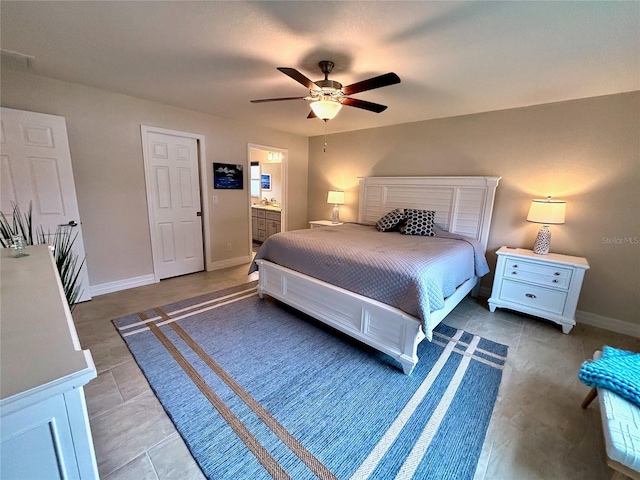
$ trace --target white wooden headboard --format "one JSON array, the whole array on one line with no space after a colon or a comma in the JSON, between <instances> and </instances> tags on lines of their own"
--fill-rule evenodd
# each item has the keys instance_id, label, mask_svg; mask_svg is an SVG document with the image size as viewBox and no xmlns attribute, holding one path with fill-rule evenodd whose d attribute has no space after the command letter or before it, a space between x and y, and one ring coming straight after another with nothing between
<instances>
[{"instance_id":1,"label":"white wooden headboard","mask_svg":"<svg viewBox=\"0 0 640 480\"><path fill-rule=\"evenodd\" d=\"M462 176L440 177L360 177L360 184L358 221L364 223L374 223L387 212L397 208L410 208L436 211L434 223L443 229L479 240L486 252L496 188L501 177L475 176Z\"/></svg>"}]
</instances>

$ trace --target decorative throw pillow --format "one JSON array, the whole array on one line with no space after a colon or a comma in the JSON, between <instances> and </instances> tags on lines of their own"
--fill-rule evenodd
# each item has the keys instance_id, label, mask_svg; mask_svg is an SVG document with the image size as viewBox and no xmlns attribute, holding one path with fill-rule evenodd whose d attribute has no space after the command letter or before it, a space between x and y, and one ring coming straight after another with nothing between
<instances>
[{"instance_id":1,"label":"decorative throw pillow","mask_svg":"<svg viewBox=\"0 0 640 480\"><path fill-rule=\"evenodd\" d=\"M376 222L376 229L382 232L386 232L391 231L395 229L404 222L405 218L403 209L396 209L389 212L381 218Z\"/></svg>"},{"instance_id":2,"label":"decorative throw pillow","mask_svg":"<svg viewBox=\"0 0 640 480\"><path fill-rule=\"evenodd\" d=\"M404 211L406 218L406 224L399 228L402 234L408 235L435 236L434 225L434 220L435 212L427 210L405 209Z\"/></svg>"}]
</instances>

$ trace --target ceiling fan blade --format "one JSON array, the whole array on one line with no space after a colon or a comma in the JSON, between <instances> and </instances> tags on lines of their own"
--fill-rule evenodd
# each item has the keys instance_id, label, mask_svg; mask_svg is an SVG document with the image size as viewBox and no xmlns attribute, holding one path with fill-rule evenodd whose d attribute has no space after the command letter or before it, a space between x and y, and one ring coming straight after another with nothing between
<instances>
[{"instance_id":1,"label":"ceiling fan blade","mask_svg":"<svg viewBox=\"0 0 640 480\"><path fill-rule=\"evenodd\" d=\"M307 118L308 119L317 118L317 116L313 110L310 110L310 112Z\"/></svg>"},{"instance_id":2,"label":"ceiling fan blade","mask_svg":"<svg viewBox=\"0 0 640 480\"><path fill-rule=\"evenodd\" d=\"M341 103L348 106L359 108L377 113L381 113L388 108L387 106L371 102L369 102L357 99L349 98L344 98Z\"/></svg>"},{"instance_id":3,"label":"ceiling fan blade","mask_svg":"<svg viewBox=\"0 0 640 480\"><path fill-rule=\"evenodd\" d=\"M342 91L346 95L352 95L364 91L384 87L402 82L396 73L391 72L386 74L375 77L343 87Z\"/></svg>"},{"instance_id":4,"label":"ceiling fan blade","mask_svg":"<svg viewBox=\"0 0 640 480\"><path fill-rule=\"evenodd\" d=\"M300 72L293 68L285 67L277 67L278 70L287 75L301 84L310 90L322 90L316 84Z\"/></svg>"},{"instance_id":5,"label":"ceiling fan blade","mask_svg":"<svg viewBox=\"0 0 640 480\"><path fill-rule=\"evenodd\" d=\"M283 97L281 98L276 98L262 99L252 100L249 102L254 103L259 103L270 102L279 101L296 100L300 100L306 98L304 97Z\"/></svg>"}]
</instances>

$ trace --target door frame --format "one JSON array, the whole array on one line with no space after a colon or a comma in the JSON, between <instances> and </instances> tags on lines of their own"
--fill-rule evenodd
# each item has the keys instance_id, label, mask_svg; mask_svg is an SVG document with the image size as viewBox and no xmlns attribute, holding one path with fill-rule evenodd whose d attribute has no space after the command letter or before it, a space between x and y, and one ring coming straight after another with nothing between
<instances>
[{"instance_id":1,"label":"door frame","mask_svg":"<svg viewBox=\"0 0 640 480\"><path fill-rule=\"evenodd\" d=\"M150 133L155 133L182 137L186 138L195 139L197 144L198 164L198 173L200 181L200 209L202 216L203 243L202 247L204 251L204 270L209 271L208 267L211 261L209 208L207 201L203 201L204 197L207 193L207 178L206 147L204 135L145 125L141 125L141 134L144 168L147 205L151 243L152 260L155 283L160 281L157 269L155 263L155 250L160 246L155 231L152 227L154 221L153 210L153 203L150 197L151 187L151 176L149 154L147 144L147 135Z\"/></svg>"},{"instance_id":2,"label":"door frame","mask_svg":"<svg viewBox=\"0 0 640 480\"><path fill-rule=\"evenodd\" d=\"M282 189L281 216L281 232L286 231L286 220L288 208L288 189L287 191L288 182L287 173L288 149L279 147L269 146L261 144L251 143L247 143L247 163L249 167L247 170L249 188L247 193L248 197L248 208L249 232L248 243L250 256L252 251L253 239L251 216L252 216L251 201L250 173L251 161L251 149L261 150L282 153L281 167Z\"/></svg>"}]
</instances>

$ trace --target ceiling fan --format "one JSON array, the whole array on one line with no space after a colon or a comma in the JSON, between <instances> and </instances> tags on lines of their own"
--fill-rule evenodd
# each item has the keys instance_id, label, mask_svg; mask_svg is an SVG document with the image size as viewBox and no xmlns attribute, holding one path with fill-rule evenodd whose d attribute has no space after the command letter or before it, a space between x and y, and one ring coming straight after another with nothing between
<instances>
[{"instance_id":1,"label":"ceiling fan","mask_svg":"<svg viewBox=\"0 0 640 480\"><path fill-rule=\"evenodd\" d=\"M251 103L257 103L292 100L305 100L310 102L311 111L307 118L320 118L326 122L335 117L343 105L359 108L377 113L387 110L387 106L352 98L349 96L365 91L400 83L400 78L394 73L389 73L358 82L345 86L338 82L328 78L335 64L330 61L322 61L318 64L325 77L325 79L314 82L294 68L284 67L276 68L309 89L309 95L304 97L289 97L251 100Z\"/></svg>"}]
</instances>

